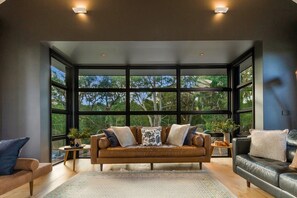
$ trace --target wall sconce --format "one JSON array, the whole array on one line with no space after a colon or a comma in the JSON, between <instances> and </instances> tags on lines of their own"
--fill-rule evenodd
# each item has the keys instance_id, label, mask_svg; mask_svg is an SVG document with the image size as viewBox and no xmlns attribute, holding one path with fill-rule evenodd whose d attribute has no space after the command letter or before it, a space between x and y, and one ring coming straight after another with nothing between
<instances>
[{"instance_id":1,"label":"wall sconce","mask_svg":"<svg viewBox=\"0 0 297 198\"><path fill-rule=\"evenodd\" d=\"M86 14L87 12L86 8L84 7L73 7L75 8L71 8L73 9L74 13L79 14Z\"/></svg>"},{"instance_id":2,"label":"wall sconce","mask_svg":"<svg viewBox=\"0 0 297 198\"><path fill-rule=\"evenodd\" d=\"M216 14L226 14L229 9L228 7L218 6L220 7L216 7L214 11Z\"/></svg>"}]
</instances>

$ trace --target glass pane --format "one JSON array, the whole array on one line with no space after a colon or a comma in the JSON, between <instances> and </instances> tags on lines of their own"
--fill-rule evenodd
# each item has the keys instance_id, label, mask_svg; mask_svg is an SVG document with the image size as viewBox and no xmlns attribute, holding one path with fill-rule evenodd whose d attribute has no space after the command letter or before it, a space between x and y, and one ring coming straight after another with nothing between
<instances>
[{"instance_id":1,"label":"glass pane","mask_svg":"<svg viewBox=\"0 0 297 198\"><path fill-rule=\"evenodd\" d=\"M244 70L245 71L240 72L240 83L242 83L249 82L253 80L253 69L254 68L250 67Z\"/></svg>"},{"instance_id":2,"label":"glass pane","mask_svg":"<svg viewBox=\"0 0 297 198\"><path fill-rule=\"evenodd\" d=\"M125 88L126 83L125 79L125 70L119 70L117 69L113 70L93 69L80 69L79 72L79 88Z\"/></svg>"},{"instance_id":3,"label":"glass pane","mask_svg":"<svg viewBox=\"0 0 297 198\"><path fill-rule=\"evenodd\" d=\"M243 113L239 114L240 118L240 135L242 135L246 136L250 135L249 130L250 129L252 128L253 118L252 119L253 115L252 112L247 112L249 113Z\"/></svg>"},{"instance_id":4,"label":"glass pane","mask_svg":"<svg viewBox=\"0 0 297 198\"><path fill-rule=\"evenodd\" d=\"M59 109L66 110L66 91L57 87L53 86L51 86L51 100L52 108L55 109Z\"/></svg>"},{"instance_id":5,"label":"glass pane","mask_svg":"<svg viewBox=\"0 0 297 198\"><path fill-rule=\"evenodd\" d=\"M66 144L66 140L64 139L62 140L60 140L52 141L52 163L57 163L55 162L63 161L65 152L64 151L60 151L59 148L60 147L65 146Z\"/></svg>"},{"instance_id":6,"label":"glass pane","mask_svg":"<svg viewBox=\"0 0 297 198\"><path fill-rule=\"evenodd\" d=\"M65 65L54 58L51 58L51 80L52 80L56 82L61 84L66 85L66 67Z\"/></svg>"},{"instance_id":7,"label":"glass pane","mask_svg":"<svg viewBox=\"0 0 297 198\"><path fill-rule=\"evenodd\" d=\"M130 118L131 126L169 126L173 124L177 123L176 116L174 115L131 115Z\"/></svg>"},{"instance_id":8,"label":"glass pane","mask_svg":"<svg viewBox=\"0 0 297 198\"><path fill-rule=\"evenodd\" d=\"M66 115L62 114L52 114L52 136L65 135L66 133Z\"/></svg>"},{"instance_id":9,"label":"glass pane","mask_svg":"<svg viewBox=\"0 0 297 198\"><path fill-rule=\"evenodd\" d=\"M174 70L160 70L154 69L148 70L134 69L136 70L131 70L130 85L131 88L175 88L176 86L176 71Z\"/></svg>"},{"instance_id":10,"label":"glass pane","mask_svg":"<svg viewBox=\"0 0 297 198\"><path fill-rule=\"evenodd\" d=\"M243 109L252 108L253 102L253 90L252 85L250 85L241 89L240 90L240 109Z\"/></svg>"},{"instance_id":11,"label":"glass pane","mask_svg":"<svg viewBox=\"0 0 297 198\"><path fill-rule=\"evenodd\" d=\"M124 92L79 92L79 110L82 111L125 111L126 109L126 93Z\"/></svg>"},{"instance_id":12,"label":"glass pane","mask_svg":"<svg viewBox=\"0 0 297 198\"><path fill-rule=\"evenodd\" d=\"M182 92L181 95L181 110L184 111L198 111L217 110L227 110L228 108L228 93L226 92Z\"/></svg>"},{"instance_id":13,"label":"glass pane","mask_svg":"<svg viewBox=\"0 0 297 198\"><path fill-rule=\"evenodd\" d=\"M131 111L176 111L176 93L168 92L132 92L130 96L130 105Z\"/></svg>"},{"instance_id":14,"label":"glass pane","mask_svg":"<svg viewBox=\"0 0 297 198\"><path fill-rule=\"evenodd\" d=\"M125 126L126 122L126 120L125 115L80 115L79 118L79 126L80 130L89 129L91 134L97 134L99 130L101 130L107 128L111 126Z\"/></svg>"},{"instance_id":15,"label":"glass pane","mask_svg":"<svg viewBox=\"0 0 297 198\"><path fill-rule=\"evenodd\" d=\"M212 131L213 129L213 123L219 121L223 121L227 119L228 117L228 115L224 114L203 114L201 115L182 115L181 118L181 122L182 124L186 124L190 123L192 126L196 126L198 127L197 131L203 132L204 130L208 130Z\"/></svg>"},{"instance_id":16,"label":"glass pane","mask_svg":"<svg viewBox=\"0 0 297 198\"><path fill-rule=\"evenodd\" d=\"M184 69L182 70L181 71L181 88L207 88L224 87L228 87L227 69Z\"/></svg>"}]
</instances>

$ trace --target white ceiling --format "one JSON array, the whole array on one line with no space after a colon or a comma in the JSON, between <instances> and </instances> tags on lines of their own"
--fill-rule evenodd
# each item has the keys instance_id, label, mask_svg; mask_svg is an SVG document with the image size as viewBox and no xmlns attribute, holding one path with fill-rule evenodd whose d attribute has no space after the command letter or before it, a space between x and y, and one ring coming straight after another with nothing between
<instances>
[{"instance_id":1,"label":"white ceiling","mask_svg":"<svg viewBox=\"0 0 297 198\"><path fill-rule=\"evenodd\" d=\"M69 59L75 64L86 65L146 65L169 64L223 64L230 63L249 49L253 47L254 41L243 40L245 41L85 41L81 42L75 41L53 41L47 42L51 48L57 50ZM205 55L201 55L202 52Z\"/></svg>"}]
</instances>

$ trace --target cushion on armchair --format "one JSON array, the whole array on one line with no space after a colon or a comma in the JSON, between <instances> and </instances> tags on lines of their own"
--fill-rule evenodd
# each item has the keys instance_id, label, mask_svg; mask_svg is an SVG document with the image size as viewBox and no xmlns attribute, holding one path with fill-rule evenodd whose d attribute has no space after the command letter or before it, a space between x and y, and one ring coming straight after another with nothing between
<instances>
[{"instance_id":1,"label":"cushion on armchair","mask_svg":"<svg viewBox=\"0 0 297 198\"><path fill-rule=\"evenodd\" d=\"M22 147L26 144L29 139L29 137L24 137L24 138L5 140L1 140L0 143L0 175L9 175L13 173L14 167L16 164L17 159L19 155L19 153Z\"/></svg>"}]
</instances>

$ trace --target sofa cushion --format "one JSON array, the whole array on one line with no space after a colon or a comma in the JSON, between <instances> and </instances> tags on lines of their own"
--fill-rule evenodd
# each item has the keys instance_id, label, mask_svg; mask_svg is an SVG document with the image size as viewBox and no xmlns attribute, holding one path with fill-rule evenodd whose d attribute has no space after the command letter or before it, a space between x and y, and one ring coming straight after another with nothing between
<instances>
[{"instance_id":1,"label":"sofa cushion","mask_svg":"<svg viewBox=\"0 0 297 198\"><path fill-rule=\"evenodd\" d=\"M181 125L175 124L174 123L171 127L166 143L169 144L177 146L182 146L184 142L186 136L189 128L190 126L190 124Z\"/></svg>"},{"instance_id":2,"label":"sofa cushion","mask_svg":"<svg viewBox=\"0 0 297 198\"><path fill-rule=\"evenodd\" d=\"M192 139L196 133L197 127L195 126L191 126L188 130L186 137L184 141L183 145L187 145L191 146L192 144Z\"/></svg>"},{"instance_id":3,"label":"sofa cushion","mask_svg":"<svg viewBox=\"0 0 297 198\"><path fill-rule=\"evenodd\" d=\"M120 146L120 144L115 134L114 135L114 131L111 129L103 129L103 131L110 143L110 146L113 147Z\"/></svg>"},{"instance_id":4,"label":"sofa cushion","mask_svg":"<svg viewBox=\"0 0 297 198\"><path fill-rule=\"evenodd\" d=\"M293 173L284 173L280 175L279 180L279 185L281 189L288 192L293 195L297 197L297 172Z\"/></svg>"},{"instance_id":5,"label":"sofa cushion","mask_svg":"<svg viewBox=\"0 0 297 198\"><path fill-rule=\"evenodd\" d=\"M0 143L0 175L8 175L13 173L14 167L16 163L16 161L19 155L19 153L22 147L26 144L29 139L29 137L24 137L24 138L5 140L1 140Z\"/></svg>"},{"instance_id":6,"label":"sofa cushion","mask_svg":"<svg viewBox=\"0 0 297 198\"><path fill-rule=\"evenodd\" d=\"M162 128L160 127L156 127L158 128L149 129L143 128L141 129L142 133L142 145L145 146L158 146L162 145L161 138L161 132Z\"/></svg>"},{"instance_id":7,"label":"sofa cushion","mask_svg":"<svg viewBox=\"0 0 297 198\"><path fill-rule=\"evenodd\" d=\"M286 147L287 143L286 141L288 132L287 128L286 130L250 130L251 136L250 156L251 155L256 157L260 157L267 158L282 161L282 162L286 162L287 161L286 154Z\"/></svg>"},{"instance_id":8,"label":"sofa cushion","mask_svg":"<svg viewBox=\"0 0 297 198\"><path fill-rule=\"evenodd\" d=\"M297 130L295 129L296 130L291 130L288 135L287 138L287 160L290 162L292 162L293 159L297 149Z\"/></svg>"},{"instance_id":9,"label":"sofa cushion","mask_svg":"<svg viewBox=\"0 0 297 198\"><path fill-rule=\"evenodd\" d=\"M130 128L126 126L124 127L110 127L113 129L114 133L119 141L120 145L123 147L134 145L138 144L137 143L135 139L135 137L132 132Z\"/></svg>"},{"instance_id":10,"label":"sofa cushion","mask_svg":"<svg viewBox=\"0 0 297 198\"><path fill-rule=\"evenodd\" d=\"M294 170L289 168L289 163L285 162L280 162L280 161L263 158L254 157L247 154L243 154L241 155L237 155L236 158L236 165L250 173L263 180L273 185L278 187L279 185L279 174L289 172L294 172Z\"/></svg>"},{"instance_id":11,"label":"sofa cushion","mask_svg":"<svg viewBox=\"0 0 297 198\"><path fill-rule=\"evenodd\" d=\"M120 158L151 157L196 157L203 156L207 153L204 147L189 146L175 147L177 146L168 145L164 145L156 147L152 146L143 146L137 145L139 146L119 147L110 147L106 149L102 149L98 151L98 153L99 157L106 158L112 158L116 157Z\"/></svg>"}]
</instances>

